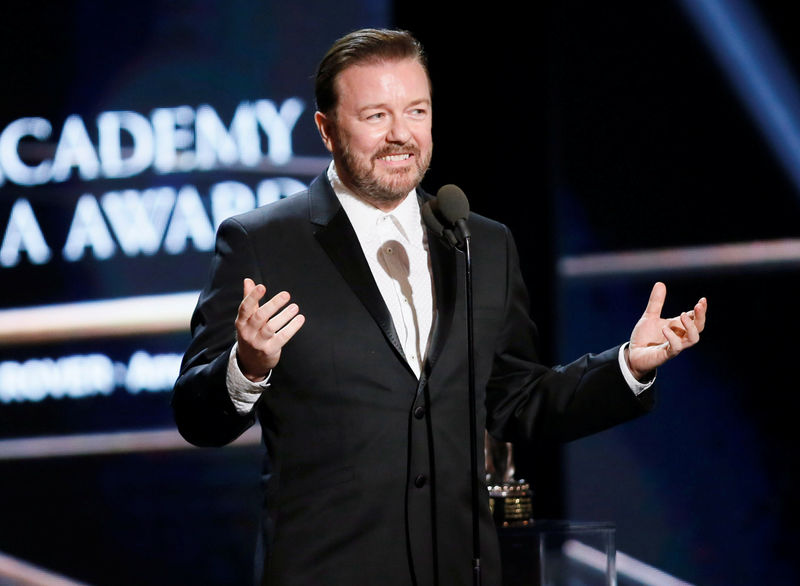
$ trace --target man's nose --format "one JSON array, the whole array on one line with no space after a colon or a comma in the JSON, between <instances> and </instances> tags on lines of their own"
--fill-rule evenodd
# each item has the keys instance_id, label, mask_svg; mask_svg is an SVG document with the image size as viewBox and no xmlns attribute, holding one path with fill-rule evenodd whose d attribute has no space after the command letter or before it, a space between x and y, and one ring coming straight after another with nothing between
<instances>
[{"instance_id":1,"label":"man's nose","mask_svg":"<svg viewBox=\"0 0 800 586\"><path fill-rule=\"evenodd\" d=\"M387 134L387 141L402 144L408 142L411 137L411 133L407 121L401 116L392 118L391 125Z\"/></svg>"}]
</instances>

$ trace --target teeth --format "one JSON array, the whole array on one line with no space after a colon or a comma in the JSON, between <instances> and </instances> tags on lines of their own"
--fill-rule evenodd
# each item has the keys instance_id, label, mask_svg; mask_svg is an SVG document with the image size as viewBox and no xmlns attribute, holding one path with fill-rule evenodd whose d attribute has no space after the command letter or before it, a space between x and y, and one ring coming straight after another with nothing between
<instances>
[{"instance_id":1,"label":"teeth","mask_svg":"<svg viewBox=\"0 0 800 586\"><path fill-rule=\"evenodd\" d=\"M387 161L400 161L408 159L411 156L408 154L400 154L398 155L389 155L382 157L381 158Z\"/></svg>"}]
</instances>

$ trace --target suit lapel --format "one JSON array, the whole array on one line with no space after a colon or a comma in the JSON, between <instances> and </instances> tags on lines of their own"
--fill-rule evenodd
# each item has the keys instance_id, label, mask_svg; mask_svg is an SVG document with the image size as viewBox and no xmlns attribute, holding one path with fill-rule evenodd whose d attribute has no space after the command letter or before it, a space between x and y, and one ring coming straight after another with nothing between
<instances>
[{"instance_id":1,"label":"suit lapel","mask_svg":"<svg viewBox=\"0 0 800 586\"><path fill-rule=\"evenodd\" d=\"M310 221L318 227L314 234L317 240L337 269L378 325L389 343L393 346L403 363L407 366L404 353L388 309L375 282L354 230L345 212L324 175L317 178L309 187L310 207Z\"/></svg>"}]
</instances>

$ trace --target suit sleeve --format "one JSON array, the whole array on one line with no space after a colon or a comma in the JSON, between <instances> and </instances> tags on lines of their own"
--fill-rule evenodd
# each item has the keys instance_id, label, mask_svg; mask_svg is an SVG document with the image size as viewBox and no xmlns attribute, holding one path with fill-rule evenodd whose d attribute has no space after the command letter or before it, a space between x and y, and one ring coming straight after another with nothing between
<instances>
[{"instance_id":1,"label":"suit sleeve","mask_svg":"<svg viewBox=\"0 0 800 586\"><path fill-rule=\"evenodd\" d=\"M176 423L181 434L188 442L201 446L221 446L233 441L255 422L255 409L246 415L238 414L230 398L226 384L226 375L229 356L235 340L235 319L242 296L243 278L250 277L258 282L262 280L246 230L236 220L228 219L220 226L208 284L201 293L191 321L192 341L184 356L179 377L175 384L172 397L172 405Z\"/></svg>"},{"instance_id":2,"label":"suit sleeve","mask_svg":"<svg viewBox=\"0 0 800 586\"><path fill-rule=\"evenodd\" d=\"M624 379L618 363L619 346L598 354L588 354L565 366L549 368L539 363L536 328L528 313L528 295L522 279L516 248L510 233L506 227L506 293L503 319L497 341L493 367L487 387L487 429L494 437L506 441L541 439L551 441L570 441L608 428L648 412L654 404L654 389L649 389L636 397Z\"/></svg>"}]
</instances>

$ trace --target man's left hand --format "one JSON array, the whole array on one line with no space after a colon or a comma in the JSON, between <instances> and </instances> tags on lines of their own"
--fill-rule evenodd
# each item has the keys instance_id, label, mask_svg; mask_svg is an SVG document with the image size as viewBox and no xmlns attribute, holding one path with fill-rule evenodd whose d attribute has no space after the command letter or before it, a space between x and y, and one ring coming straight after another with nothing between
<instances>
[{"instance_id":1,"label":"man's left hand","mask_svg":"<svg viewBox=\"0 0 800 586\"><path fill-rule=\"evenodd\" d=\"M629 346L625 352L625 356L633 376L640 381L647 379L648 374L667 361L676 356L683 350L697 343L704 328L707 309L707 298L701 298L692 310L670 319L660 317L666 295L666 286L659 281L653 287L646 310L633 329Z\"/></svg>"}]
</instances>

